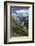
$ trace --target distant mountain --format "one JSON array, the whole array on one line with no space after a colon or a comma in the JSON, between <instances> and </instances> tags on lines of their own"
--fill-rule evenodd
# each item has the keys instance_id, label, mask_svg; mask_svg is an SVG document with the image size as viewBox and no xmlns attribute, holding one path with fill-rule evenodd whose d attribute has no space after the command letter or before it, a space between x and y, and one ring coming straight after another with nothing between
<instances>
[{"instance_id":1,"label":"distant mountain","mask_svg":"<svg viewBox=\"0 0 35 46\"><path fill-rule=\"evenodd\" d=\"M20 23L24 21L24 23L28 23L28 16L26 15L27 16L21 15L15 15L17 16L12 16L11 19L14 19L12 20L19 22L17 23L21 22Z\"/></svg>"}]
</instances>

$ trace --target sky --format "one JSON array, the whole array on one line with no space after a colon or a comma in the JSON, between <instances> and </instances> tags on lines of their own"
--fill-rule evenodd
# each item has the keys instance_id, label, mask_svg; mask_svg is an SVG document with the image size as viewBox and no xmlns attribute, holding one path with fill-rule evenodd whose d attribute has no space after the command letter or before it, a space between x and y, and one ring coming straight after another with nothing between
<instances>
[{"instance_id":1,"label":"sky","mask_svg":"<svg viewBox=\"0 0 35 46\"><path fill-rule=\"evenodd\" d=\"M12 15L13 16L28 16L28 7L10 7L10 12Z\"/></svg>"}]
</instances>

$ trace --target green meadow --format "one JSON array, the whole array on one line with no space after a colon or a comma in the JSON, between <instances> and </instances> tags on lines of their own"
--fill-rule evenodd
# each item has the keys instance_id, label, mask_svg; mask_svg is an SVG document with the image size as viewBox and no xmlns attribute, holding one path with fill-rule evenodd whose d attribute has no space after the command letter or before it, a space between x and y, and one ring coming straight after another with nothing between
<instances>
[{"instance_id":1,"label":"green meadow","mask_svg":"<svg viewBox=\"0 0 35 46\"><path fill-rule=\"evenodd\" d=\"M13 37L19 37L24 36L28 36L28 30L25 26L21 26L21 24L17 24L14 20L10 20L10 36Z\"/></svg>"}]
</instances>

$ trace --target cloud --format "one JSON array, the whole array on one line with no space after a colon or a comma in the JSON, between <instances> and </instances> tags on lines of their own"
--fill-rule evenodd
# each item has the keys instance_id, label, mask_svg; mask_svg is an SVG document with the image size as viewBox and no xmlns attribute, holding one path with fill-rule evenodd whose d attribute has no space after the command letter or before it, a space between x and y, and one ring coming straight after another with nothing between
<instances>
[{"instance_id":1,"label":"cloud","mask_svg":"<svg viewBox=\"0 0 35 46\"><path fill-rule=\"evenodd\" d=\"M15 13L12 13L11 15L15 20L17 16L20 16Z\"/></svg>"},{"instance_id":2,"label":"cloud","mask_svg":"<svg viewBox=\"0 0 35 46\"><path fill-rule=\"evenodd\" d=\"M23 13L23 16L27 16L29 15L25 13L24 15Z\"/></svg>"},{"instance_id":3,"label":"cloud","mask_svg":"<svg viewBox=\"0 0 35 46\"><path fill-rule=\"evenodd\" d=\"M10 14L13 16L16 16L16 14L14 13Z\"/></svg>"},{"instance_id":4,"label":"cloud","mask_svg":"<svg viewBox=\"0 0 35 46\"><path fill-rule=\"evenodd\" d=\"M19 16L19 14L14 13L10 14L15 17Z\"/></svg>"},{"instance_id":5,"label":"cloud","mask_svg":"<svg viewBox=\"0 0 35 46\"><path fill-rule=\"evenodd\" d=\"M16 15L17 14L13 13L10 15L14 18L12 19L16 19Z\"/></svg>"},{"instance_id":6,"label":"cloud","mask_svg":"<svg viewBox=\"0 0 35 46\"><path fill-rule=\"evenodd\" d=\"M19 13L17 14L22 13L27 13L29 11L27 10L16 10L16 13Z\"/></svg>"}]
</instances>

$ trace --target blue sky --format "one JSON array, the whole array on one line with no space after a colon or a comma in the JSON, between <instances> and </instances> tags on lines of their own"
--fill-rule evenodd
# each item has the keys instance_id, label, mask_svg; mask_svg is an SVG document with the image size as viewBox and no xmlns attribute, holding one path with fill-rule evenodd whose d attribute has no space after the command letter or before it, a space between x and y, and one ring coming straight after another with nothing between
<instances>
[{"instance_id":1,"label":"blue sky","mask_svg":"<svg viewBox=\"0 0 35 46\"><path fill-rule=\"evenodd\" d=\"M10 9L10 13L14 16L28 16L28 8L24 7L11 7Z\"/></svg>"}]
</instances>

